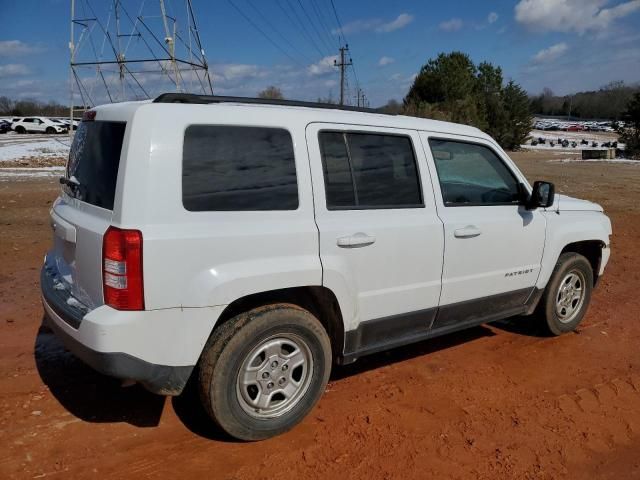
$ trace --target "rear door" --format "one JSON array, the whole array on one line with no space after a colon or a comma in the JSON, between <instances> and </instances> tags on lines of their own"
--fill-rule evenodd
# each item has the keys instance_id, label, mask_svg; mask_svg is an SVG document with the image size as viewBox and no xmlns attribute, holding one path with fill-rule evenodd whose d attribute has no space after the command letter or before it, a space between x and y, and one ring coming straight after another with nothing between
<instances>
[{"instance_id":1,"label":"rear door","mask_svg":"<svg viewBox=\"0 0 640 480\"><path fill-rule=\"evenodd\" d=\"M532 292L540 270L545 237L546 221L541 212L527 210L522 203L521 184L526 181L508 159L487 140L439 134L434 137L422 132L423 143L428 154L433 173L438 214L444 223L445 248L440 309L434 328L453 328L465 322L476 323L495 316L518 313Z\"/></svg>"},{"instance_id":2,"label":"rear door","mask_svg":"<svg viewBox=\"0 0 640 480\"><path fill-rule=\"evenodd\" d=\"M102 238L111 221L121 154L126 126L126 122L102 121L83 121L76 132L70 153L62 195L56 200L51 211L51 222L54 234L53 248L47 255L47 266L54 269L62 281L60 286L69 290L74 297L90 310L103 304L102 281Z\"/></svg>"},{"instance_id":3,"label":"rear door","mask_svg":"<svg viewBox=\"0 0 640 480\"><path fill-rule=\"evenodd\" d=\"M437 216L424 156L417 133L412 131L333 124L310 124L307 128L307 140L310 156L316 220L320 234L320 254L323 270L323 284L336 293L342 308L346 330L352 330L353 335L347 334L346 353L378 350L412 336L419 336L427 333L438 305L443 247L442 223Z\"/></svg>"}]
</instances>

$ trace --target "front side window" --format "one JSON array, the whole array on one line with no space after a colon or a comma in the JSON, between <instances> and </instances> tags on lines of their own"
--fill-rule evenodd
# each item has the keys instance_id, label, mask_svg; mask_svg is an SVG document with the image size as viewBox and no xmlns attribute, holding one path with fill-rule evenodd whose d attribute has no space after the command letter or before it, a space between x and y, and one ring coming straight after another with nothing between
<instances>
[{"instance_id":1,"label":"front side window","mask_svg":"<svg viewBox=\"0 0 640 480\"><path fill-rule=\"evenodd\" d=\"M292 137L285 129L273 128L202 125L193 125L186 128L183 152L182 190L183 206L190 211L242 211L295 210L298 206L298 191Z\"/></svg>"},{"instance_id":2,"label":"front side window","mask_svg":"<svg viewBox=\"0 0 640 480\"><path fill-rule=\"evenodd\" d=\"M433 156L439 180L445 206L504 205L518 204L521 198L520 193L519 182L500 158L489 148L482 145L457 141L430 139L429 143Z\"/></svg>"},{"instance_id":3,"label":"front side window","mask_svg":"<svg viewBox=\"0 0 640 480\"><path fill-rule=\"evenodd\" d=\"M324 131L319 133L319 138L323 167L327 209L401 208L423 207L422 198L415 157L410 138L406 136L369 133Z\"/></svg>"}]
</instances>

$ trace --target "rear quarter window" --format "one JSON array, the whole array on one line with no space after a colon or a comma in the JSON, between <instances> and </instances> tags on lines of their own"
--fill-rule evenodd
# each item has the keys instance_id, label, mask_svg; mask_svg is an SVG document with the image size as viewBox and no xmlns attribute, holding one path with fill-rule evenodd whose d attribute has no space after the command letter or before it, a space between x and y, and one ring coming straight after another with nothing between
<instances>
[{"instance_id":1,"label":"rear quarter window","mask_svg":"<svg viewBox=\"0 0 640 480\"><path fill-rule=\"evenodd\" d=\"M186 129L184 138L182 184L182 198L185 209L191 211L249 211L294 210L298 208L298 191L292 138L287 130L277 128L193 125Z\"/></svg>"}]
</instances>

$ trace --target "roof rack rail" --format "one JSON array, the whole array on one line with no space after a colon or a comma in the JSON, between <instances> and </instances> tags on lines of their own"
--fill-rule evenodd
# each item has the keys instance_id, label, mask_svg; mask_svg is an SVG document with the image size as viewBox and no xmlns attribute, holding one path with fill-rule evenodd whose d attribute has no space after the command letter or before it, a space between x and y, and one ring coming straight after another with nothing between
<instances>
[{"instance_id":1,"label":"roof rack rail","mask_svg":"<svg viewBox=\"0 0 640 480\"><path fill-rule=\"evenodd\" d=\"M197 104L228 103L254 104L261 105L273 105L314 108L343 110L369 113L388 114L375 109L325 103L275 99L269 99L246 97L223 96L180 93L163 93L153 100L153 103L174 103Z\"/></svg>"}]
</instances>

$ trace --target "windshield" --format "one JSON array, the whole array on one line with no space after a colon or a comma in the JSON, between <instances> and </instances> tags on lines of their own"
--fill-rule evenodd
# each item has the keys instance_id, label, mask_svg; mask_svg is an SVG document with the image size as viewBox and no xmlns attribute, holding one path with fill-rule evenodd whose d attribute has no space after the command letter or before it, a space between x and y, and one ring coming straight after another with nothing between
<instances>
[{"instance_id":1,"label":"windshield","mask_svg":"<svg viewBox=\"0 0 640 480\"><path fill-rule=\"evenodd\" d=\"M67 167L66 177L69 181L63 187L66 193L75 198L99 207L112 210L114 201L120 157L126 126L126 122L96 121L81 122L76 132L70 152Z\"/></svg>"}]
</instances>

